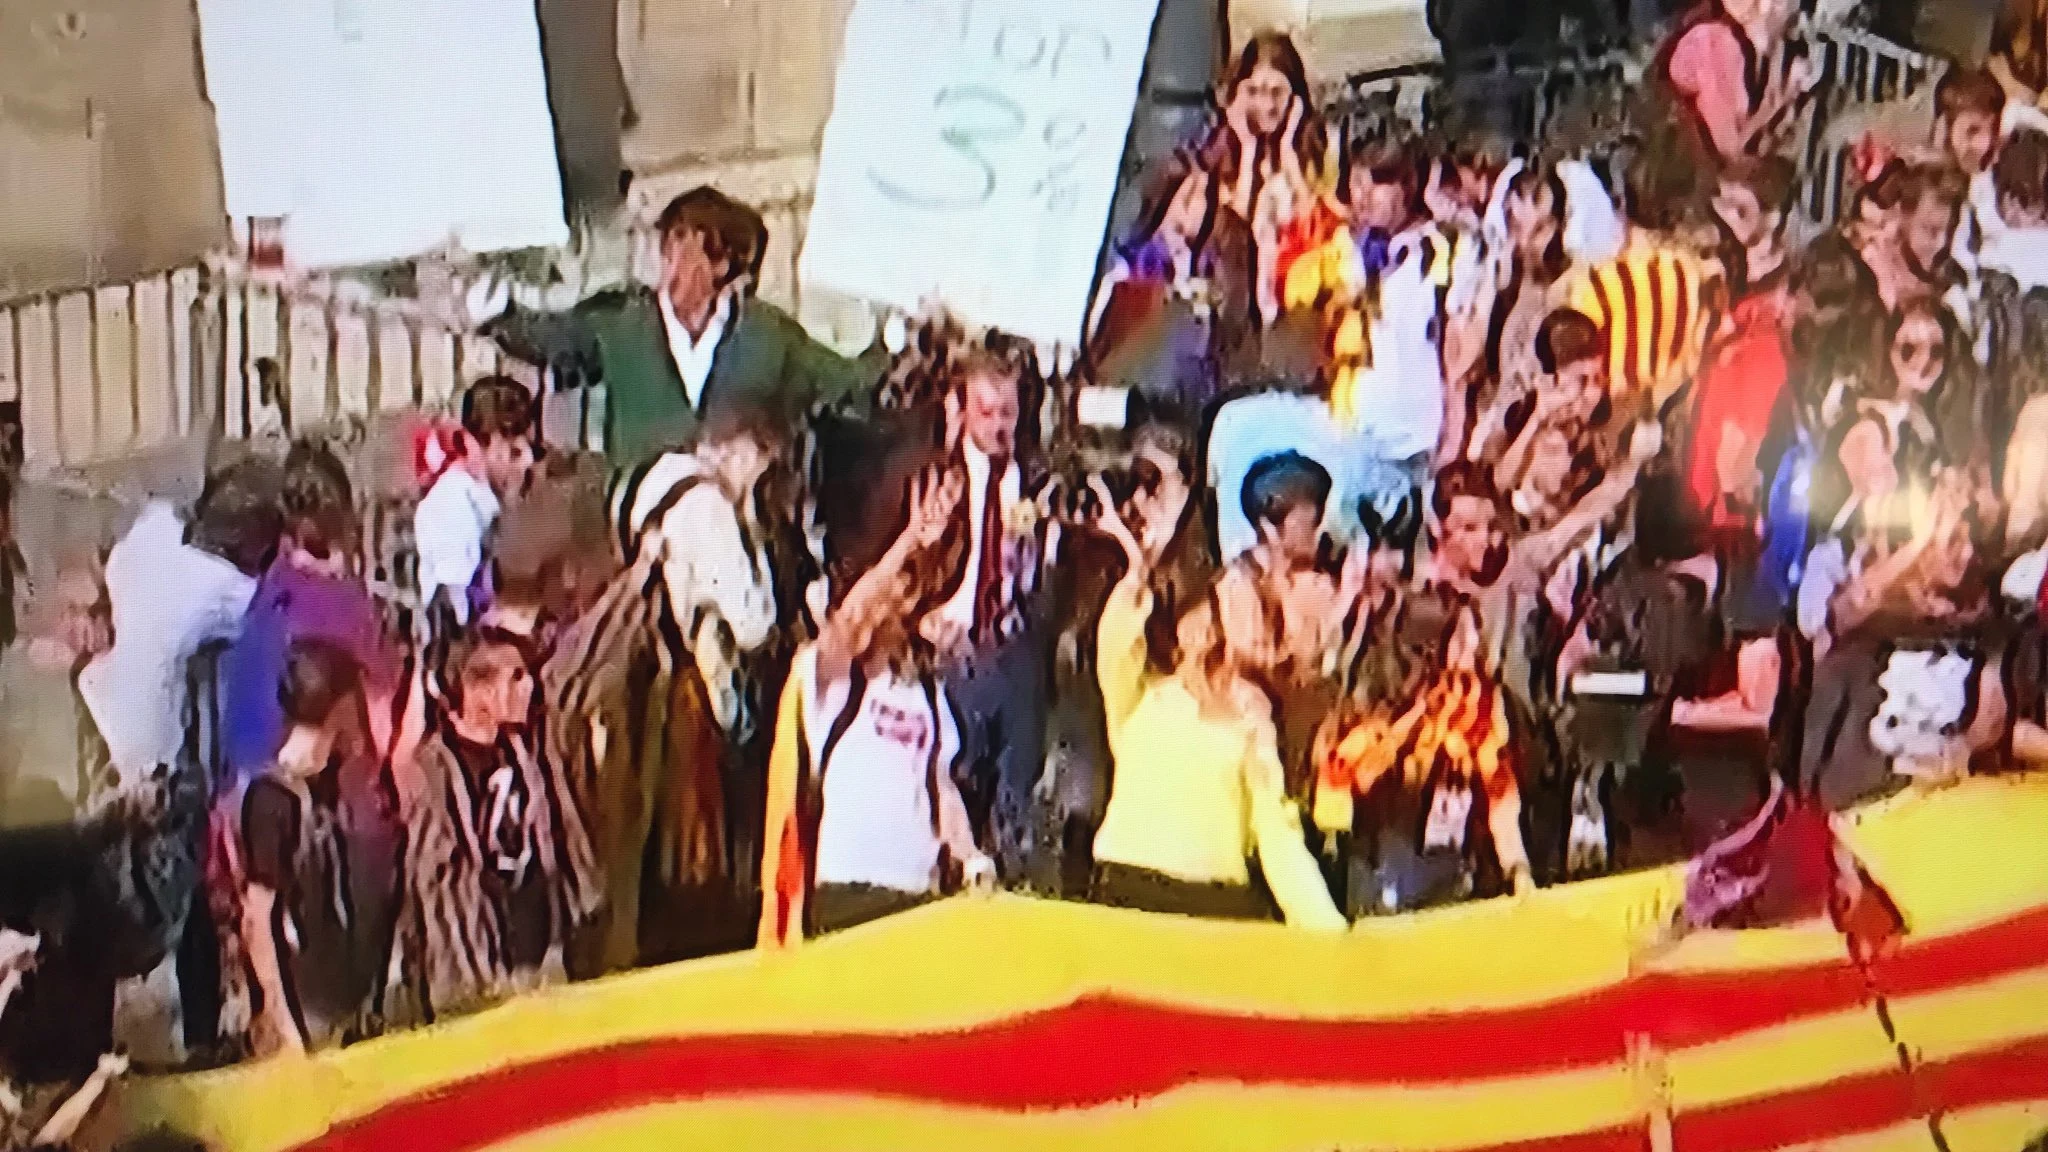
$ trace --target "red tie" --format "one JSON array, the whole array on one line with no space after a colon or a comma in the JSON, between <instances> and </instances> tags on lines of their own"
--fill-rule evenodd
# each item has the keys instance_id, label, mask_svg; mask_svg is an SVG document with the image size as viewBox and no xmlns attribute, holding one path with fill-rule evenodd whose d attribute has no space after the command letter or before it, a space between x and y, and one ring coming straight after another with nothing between
<instances>
[{"instance_id":1,"label":"red tie","mask_svg":"<svg viewBox=\"0 0 2048 1152\"><path fill-rule=\"evenodd\" d=\"M973 629L977 640L981 640L1000 617L1002 610L1001 582L1002 578L1003 511L1001 505L1002 482L1008 466L1008 458L991 456L979 537L980 555L977 569L973 619Z\"/></svg>"}]
</instances>

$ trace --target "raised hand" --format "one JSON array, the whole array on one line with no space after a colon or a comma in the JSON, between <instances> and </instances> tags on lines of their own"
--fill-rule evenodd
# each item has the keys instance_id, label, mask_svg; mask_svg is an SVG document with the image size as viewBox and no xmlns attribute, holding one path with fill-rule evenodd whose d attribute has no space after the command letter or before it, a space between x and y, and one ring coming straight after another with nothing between
<instances>
[{"instance_id":1,"label":"raised hand","mask_svg":"<svg viewBox=\"0 0 2048 1152\"><path fill-rule=\"evenodd\" d=\"M935 547L943 538L953 519L954 513L964 492L964 481L956 473L933 469L918 477L912 484L910 517L905 534L913 546L919 549Z\"/></svg>"},{"instance_id":2,"label":"raised hand","mask_svg":"<svg viewBox=\"0 0 2048 1152\"><path fill-rule=\"evenodd\" d=\"M1656 458L1663 446L1663 430L1661 424L1654 420L1646 420L1636 425L1629 444L1629 459L1637 465L1646 465Z\"/></svg>"},{"instance_id":3,"label":"raised hand","mask_svg":"<svg viewBox=\"0 0 2048 1152\"><path fill-rule=\"evenodd\" d=\"M1089 486L1096 498L1099 509L1099 527L1120 545L1133 573L1149 569L1148 553L1123 517L1112 494L1100 476L1089 478Z\"/></svg>"}]
</instances>

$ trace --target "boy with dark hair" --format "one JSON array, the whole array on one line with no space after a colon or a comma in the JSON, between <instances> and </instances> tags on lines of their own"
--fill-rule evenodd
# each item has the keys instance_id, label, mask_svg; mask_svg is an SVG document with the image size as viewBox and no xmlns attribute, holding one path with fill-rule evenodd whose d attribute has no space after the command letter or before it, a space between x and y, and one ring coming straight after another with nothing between
<instances>
[{"instance_id":1,"label":"boy with dark hair","mask_svg":"<svg viewBox=\"0 0 2048 1152\"><path fill-rule=\"evenodd\" d=\"M1786 157L1773 155L1746 160L1721 171L1711 207L1723 237L1722 262L1727 272L1731 295L1739 298L1777 283L1790 255L1784 243L1785 229L1792 215L1799 181L1795 165Z\"/></svg>"},{"instance_id":2,"label":"boy with dark hair","mask_svg":"<svg viewBox=\"0 0 2048 1152\"><path fill-rule=\"evenodd\" d=\"M1990 169L1998 153L2006 98L2004 91L1986 70L1954 67L1946 71L1938 83L1935 93L1937 135L1944 150L1962 171L1973 178Z\"/></svg>"},{"instance_id":3,"label":"boy with dark hair","mask_svg":"<svg viewBox=\"0 0 2048 1152\"><path fill-rule=\"evenodd\" d=\"M357 670L364 699L367 743L348 747L337 759L336 802L352 830L346 845L350 903L364 928L350 938L365 953L357 959L363 970L380 975L395 925L402 831L397 822L395 791L388 766L404 729L401 660L388 641L383 618L350 564L359 521L346 468L326 445L307 441L293 445L285 461L281 503L285 523L275 559L263 576L239 634L220 658L221 750L232 780L247 780L271 767L286 739L290 725L277 690L295 643L319 641L347 653Z\"/></svg>"},{"instance_id":4,"label":"boy with dark hair","mask_svg":"<svg viewBox=\"0 0 2048 1152\"><path fill-rule=\"evenodd\" d=\"M536 690L527 656L517 636L485 627L453 639L445 666L449 709L420 748L402 805L408 834L405 944L429 1016L466 1008L536 983L561 942L555 808L567 800L540 768L531 740Z\"/></svg>"},{"instance_id":5,"label":"boy with dark hair","mask_svg":"<svg viewBox=\"0 0 2048 1152\"><path fill-rule=\"evenodd\" d=\"M752 294L767 247L767 231L759 213L708 186L678 195L660 215L662 271L658 287L605 291L559 313L513 307L511 286L497 281L481 281L471 295L468 313L521 358L549 367L562 387L602 381L607 386L605 453L615 472L624 472L685 441L709 412L733 402L766 407L787 427L802 423L815 405L867 394L880 374L880 356L849 360L812 339L791 316Z\"/></svg>"},{"instance_id":6,"label":"boy with dark hair","mask_svg":"<svg viewBox=\"0 0 2048 1152\"><path fill-rule=\"evenodd\" d=\"M336 803L334 773L362 704L360 669L345 651L319 640L294 643L276 690L289 728L274 759L222 802L223 836L216 839L223 934L223 974L231 987L247 980L250 1039L256 1055L309 1050L335 1041L357 1024L369 1001L383 957L366 954L356 937L362 926L353 913L347 865L349 827Z\"/></svg>"},{"instance_id":7,"label":"boy with dark hair","mask_svg":"<svg viewBox=\"0 0 2048 1152\"><path fill-rule=\"evenodd\" d=\"M1962 223L1956 236L1955 257L1969 267L1983 243L2001 227L1991 173L2001 150L2007 97L1995 78L1983 69L1968 70L1953 66L1943 75L1935 90L1936 134L1943 150L1969 181L1970 189Z\"/></svg>"},{"instance_id":8,"label":"boy with dark hair","mask_svg":"<svg viewBox=\"0 0 2048 1152\"><path fill-rule=\"evenodd\" d=\"M2027 127L2014 135L2004 147L1990 174L1996 206L1996 229L1987 227L1978 256L1982 269L2011 276L2021 294L2048 283L2048 217L2048 134Z\"/></svg>"},{"instance_id":9,"label":"boy with dark hair","mask_svg":"<svg viewBox=\"0 0 2048 1152\"><path fill-rule=\"evenodd\" d=\"M465 391L461 404L461 430L451 457L414 513L414 537L419 559L419 594L428 620L463 625L487 602L486 542L505 502L522 491L535 457L534 438L538 404L524 385L504 376L480 378Z\"/></svg>"},{"instance_id":10,"label":"boy with dark hair","mask_svg":"<svg viewBox=\"0 0 2048 1152\"><path fill-rule=\"evenodd\" d=\"M1222 625L1233 656L1251 674L1271 676L1282 672L1310 674L1326 640L1327 602L1335 590L1331 580L1315 568L1323 537L1322 526L1333 483L1327 470L1313 460L1293 451L1266 456L1253 464L1239 493L1242 508L1259 541L1227 568L1217 589L1225 609Z\"/></svg>"}]
</instances>

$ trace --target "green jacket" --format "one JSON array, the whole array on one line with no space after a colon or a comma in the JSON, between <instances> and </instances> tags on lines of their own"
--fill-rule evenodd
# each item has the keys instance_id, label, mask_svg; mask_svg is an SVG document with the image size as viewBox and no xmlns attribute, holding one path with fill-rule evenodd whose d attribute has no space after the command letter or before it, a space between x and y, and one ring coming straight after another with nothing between
<instances>
[{"instance_id":1,"label":"green jacket","mask_svg":"<svg viewBox=\"0 0 2048 1152\"><path fill-rule=\"evenodd\" d=\"M738 402L763 406L795 427L819 404L867 403L885 363L879 348L852 361L814 341L796 320L772 304L753 298L739 300L720 343L699 405L692 407L669 348L657 298L651 288L637 286L598 294L563 313L540 313L514 309L489 327L492 334L515 356L552 368L559 389L604 382L606 389L604 440L606 456L615 474L635 467L692 436L703 419L717 407Z\"/></svg>"}]
</instances>

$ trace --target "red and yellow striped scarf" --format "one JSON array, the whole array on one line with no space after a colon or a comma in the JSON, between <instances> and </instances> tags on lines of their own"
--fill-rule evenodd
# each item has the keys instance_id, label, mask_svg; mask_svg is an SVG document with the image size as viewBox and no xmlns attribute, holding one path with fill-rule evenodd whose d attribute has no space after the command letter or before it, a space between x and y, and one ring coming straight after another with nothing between
<instances>
[{"instance_id":1,"label":"red and yellow striped scarf","mask_svg":"<svg viewBox=\"0 0 2048 1152\"><path fill-rule=\"evenodd\" d=\"M1349 830L1352 825L1354 799L1371 791L1382 779L1398 770L1406 787L1422 788L1439 769L1448 778L1478 783L1490 802L1498 802L1517 790L1506 711L1497 686L1490 679L1470 671L1446 670L1424 689L1408 711L1394 718L1382 713L1357 720L1320 758L1312 818L1325 831Z\"/></svg>"}]
</instances>

